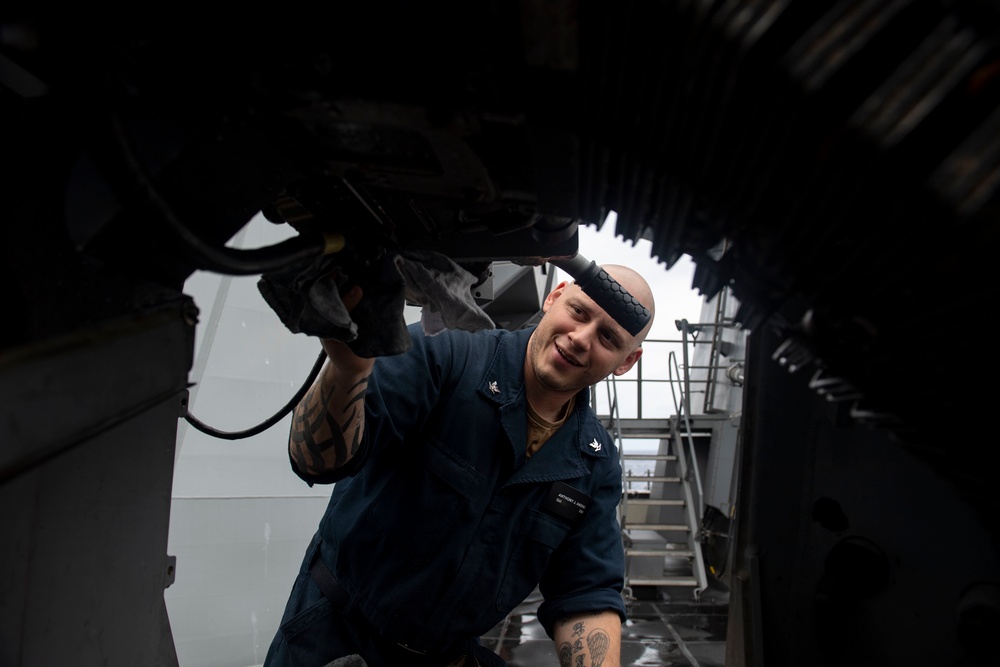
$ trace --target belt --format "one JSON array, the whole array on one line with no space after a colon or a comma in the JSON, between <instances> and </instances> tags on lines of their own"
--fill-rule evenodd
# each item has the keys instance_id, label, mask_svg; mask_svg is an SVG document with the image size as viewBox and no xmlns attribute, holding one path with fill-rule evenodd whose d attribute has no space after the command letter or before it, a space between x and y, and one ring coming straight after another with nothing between
<instances>
[{"instance_id":1,"label":"belt","mask_svg":"<svg viewBox=\"0 0 1000 667\"><path fill-rule=\"evenodd\" d=\"M326 566L320 555L320 551L318 548L309 569L312 578L320 590L336 610L345 614L350 604L350 597Z\"/></svg>"}]
</instances>

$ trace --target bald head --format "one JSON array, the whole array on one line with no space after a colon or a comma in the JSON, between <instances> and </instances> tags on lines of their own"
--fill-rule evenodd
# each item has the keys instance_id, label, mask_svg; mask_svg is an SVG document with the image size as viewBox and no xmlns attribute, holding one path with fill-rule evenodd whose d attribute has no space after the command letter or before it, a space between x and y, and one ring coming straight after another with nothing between
<instances>
[{"instance_id":1,"label":"bald head","mask_svg":"<svg viewBox=\"0 0 1000 667\"><path fill-rule=\"evenodd\" d=\"M624 324L575 282L561 281L546 297L542 305L543 316L529 338L524 364L525 392L530 405L545 419L554 418L569 399L581 389L602 381L610 375L620 376L629 371L644 353L641 344L648 334L653 320L653 295L648 283L634 270L618 264L600 267L602 286L610 291L609 277L631 296L633 312L642 311L642 320ZM601 299L612 304L624 304L623 300ZM637 335L631 334L640 322L644 322ZM599 268L591 262L591 266L595 271ZM632 300L642 305L640 309Z\"/></svg>"}]
</instances>

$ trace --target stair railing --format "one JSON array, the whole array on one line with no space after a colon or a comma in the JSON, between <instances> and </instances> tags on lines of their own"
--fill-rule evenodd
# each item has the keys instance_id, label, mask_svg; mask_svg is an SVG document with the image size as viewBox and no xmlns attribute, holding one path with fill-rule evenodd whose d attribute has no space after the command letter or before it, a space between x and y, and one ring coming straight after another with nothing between
<instances>
[{"instance_id":1,"label":"stair railing","mask_svg":"<svg viewBox=\"0 0 1000 667\"><path fill-rule=\"evenodd\" d=\"M694 558L693 575L699 583L693 592L695 599L700 598L701 593L708 588L708 584L704 557L700 547L701 537L701 517L704 513L701 507L702 497L696 459L694 465L689 466L677 420L672 420L672 442L675 447L675 454L677 458L677 464L682 481L681 487L684 497L684 506L687 517L687 523L692 529L688 535L688 547ZM699 483L699 499L697 512L690 481L692 468ZM692 458L694 456L693 443L689 421L684 430L691 445Z\"/></svg>"},{"instance_id":2,"label":"stair railing","mask_svg":"<svg viewBox=\"0 0 1000 667\"><path fill-rule=\"evenodd\" d=\"M621 498L618 511L619 522L624 534L624 526L627 515L628 497L628 485L624 451L624 440L621 429L621 424L618 406L618 398L617 387L614 375L608 377L605 383L609 408L609 426L613 428L612 436L617 446L619 460L621 471Z\"/></svg>"},{"instance_id":3,"label":"stair railing","mask_svg":"<svg viewBox=\"0 0 1000 667\"><path fill-rule=\"evenodd\" d=\"M676 414L680 416L684 423L683 438L686 442L690 451L691 459L694 464L690 469L693 474L698 494L698 508L699 516L704 516L704 492L700 473L697 463L691 424L690 385L688 350L688 338L689 326L686 320L680 320L679 325L682 332L682 351L685 370L682 377L677 361L676 356L672 351L668 356L668 376L671 381L670 386ZM679 402L674 387L682 383L681 399ZM675 371L677 375L677 381L673 382ZM683 449L679 445L678 449Z\"/></svg>"}]
</instances>

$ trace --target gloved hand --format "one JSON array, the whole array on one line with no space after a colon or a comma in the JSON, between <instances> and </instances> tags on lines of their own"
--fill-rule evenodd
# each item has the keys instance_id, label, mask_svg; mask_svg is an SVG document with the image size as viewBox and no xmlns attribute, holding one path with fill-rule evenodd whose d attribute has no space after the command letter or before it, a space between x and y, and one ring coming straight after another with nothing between
<instances>
[{"instance_id":1,"label":"gloved hand","mask_svg":"<svg viewBox=\"0 0 1000 667\"><path fill-rule=\"evenodd\" d=\"M290 331L345 342L359 356L370 357L403 353L409 348L410 342L403 313L406 300L434 311L446 328L458 328L470 331L494 328L494 323L475 301L470 291L477 278L443 254L427 251L384 254L374 261L363 277L346 275L340 269L336 254L262 275L258 283L258 290ZM343 303L339 292L350 282L359 282L364 292L361 302L350 313Z\"/></svg>"}]
</instances>

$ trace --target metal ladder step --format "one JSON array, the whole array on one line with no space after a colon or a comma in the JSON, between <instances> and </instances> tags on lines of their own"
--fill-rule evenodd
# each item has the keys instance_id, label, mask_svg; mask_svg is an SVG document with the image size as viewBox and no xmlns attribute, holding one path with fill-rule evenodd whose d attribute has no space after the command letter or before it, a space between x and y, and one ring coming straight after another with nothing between
<instances>
[{"instance_id":1,"label":"metal ladder step","mask_svg":"<svg viewBox=\"0 0 1000 667\"><path fill-rule=\"evenodd\" d=\"M629 504L655 506L684 506L686 501L679 499L665 499L643 498L629 498L626 502Z\"/></svg>"},{"instance_id":2,"label":"metal ladder step","mask_svg":"<svg viewBox=\"0 0 1000 667\"><path fill-rule=\"evenodd\" d=\"M626 530L631 529L643 529L655 531L673 531L690 532L690 527L685 524L655 524L633 523L627 523L623 526Z\"/></svg>"},{"instance_id":3,"label":"metal ladder step","mask_svg":"<svg viewBox=\"0 0 1000 667\"><path fill-rule=\"evenodd\" d=\"M665 577L661 578L630 578L627 583L631 587L640 586L698 586L700 582L694 577Z\"/></svg>"},{"instance_id":4,"label":"metal ladder step","mask_svg":"<svg viewBox=\"0 0 1000 667\"><path fill-rule=\"evenodd\" d=\"M657 556L683 558L690 558L694 556L693 551L689 550L646 549L630 548L626 548L625 551L626 556L637 556L642 557Z\"/></svg>"},{"instance_id":5,"label":"metal ladder step","mask_svg":"<svg viewBox=\"0 0 1000 667\"><path fill-rule=\"evenodd\" d=\"M676 483L681 483L681 477L651 476L626 476L624 480L634 482L653 482Z\"/></svg>"}]
</instances>

